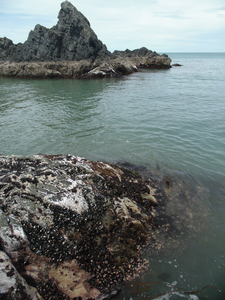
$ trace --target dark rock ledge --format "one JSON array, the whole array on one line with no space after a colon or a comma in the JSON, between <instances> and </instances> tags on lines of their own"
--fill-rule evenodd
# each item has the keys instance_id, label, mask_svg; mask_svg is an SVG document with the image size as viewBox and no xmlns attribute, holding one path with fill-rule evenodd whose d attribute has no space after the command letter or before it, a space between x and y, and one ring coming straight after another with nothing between
<instances>
[{"instance_id":1,"label":"dark rock ledge","mask_svg":"<svg viewBox=\"0 0 225 300\"><path fill-rule=\"evenodd\" d=\"M135 72L140 68L161 68L166 69L170 68L171 59L166 54L160 55L144 47L133 51L128 50L124 51L115 51L112 54L100 40L92 29L89 22L85 16L80 12L68 1L64 1L61 5L61 9L58 16L59 21L56 25L49 29L38 24L30 32L27 40L23 43L15 44L9 39L5 37L0 39L0 76L5 76L23 78L104 78L117 77Z\"/></svg>"},{"instance_id":2,"label":"dark rock ledge","mask_svg":"<svg viewBox=\"0 0 225 300\"><path fill-rule=\"evenodd\" d=\"M98 162L89 161L83 158L71 155L63 156L34 155L29 157L15 156L0 156L0 289L0 299L79 299L99 299L108 294L124 282L132 280L149 268L149 254L174 247L182 248L173 232L178 236L183 236L186 228L194 231L193 220L197 220L202 223L202 219L197 216L197 211L202 217L207 215L202 207L197 208L198 202L193 196L194 212L190 209L191 197L185 200L186 210L180 203L177 207L177 199L175 206L182 210L182 214L178 216L174 214L171 199L168 207L171 216L167 215L165 210L167 197L160 182L150 177L144 179L138 172L127 169L121 166ZM177 189L175 194L179 197Z\"/></svg>"}]
</instances>

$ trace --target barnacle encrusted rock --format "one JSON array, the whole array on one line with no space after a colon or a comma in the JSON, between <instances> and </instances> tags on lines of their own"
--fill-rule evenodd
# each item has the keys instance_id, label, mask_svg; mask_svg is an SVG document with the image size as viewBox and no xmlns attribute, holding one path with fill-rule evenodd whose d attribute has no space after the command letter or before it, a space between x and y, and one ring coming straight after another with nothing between
<instances>
[{"instance_id":1,"label":"barnacle encrusted rock","mask_svg":"<svg viewBox=\"0 0 225 300\"><path fill-rule=\"evenodd\" d=\"M35 288L28 285L25 279L21 276L13 265L10 259L6 253L0 250L0 299L18 299L16 300L30 299L35 300L42 299Z\"/></svg>"},{"instance_id":2,"label":"barnacle encrusted rock","mask_svg":"<svg viewBox=\"0 0 225 300\"><path fill-rule=\"evenodd\" d=\"M34 155L30 157L14 156L0 156L0 222L1 226L0 235L0 247L10 258L15 267L31 286L35 286L39 294L45 299L52 297L52 290L58 291L54 294L55 299L60 299L61 295L71 300L76 297L96 299L101 293L106 293L120 282L126 279L135 277L146 263L140 256L142 246L146 245L150 240L149 232L153 224L152 207L159 204L148 197L154 189L149 188L150 182L145 180L137 173L121 167L99 162L89 161L83 158L71 155L63 156Z\"/></svg>"},{"instance_id":3,"label":"barnacle encrusted rock","mask_svg":"<svg viewBox=\"0 0 225 300\"><path fill-rule=\"evenodd\" d=\"M167 191L162 188L164 180L154 178L143 171L143 178L138 172L130 170L119 165L90 161L80 157L71 155L65 155L4 156L0 156L0 249L4 259L0 258L2 276L7 279L7 269L3 262L8 262L12 276L0 284L0 295L6 295L8 299L20 299L18 295L28 295L32 294L31 299L76 299L80 297L84 299L97 299L118 287L122 282L133 279L147 268L151 253L174 247L182 249L178 237L187 236L191 239L204 223L203 219L208 215L205 209L198 199L198 193L190 194L185 190L186 195L183 204L181 197L184 193L183 186L179 184L171 190L171 184L169 178L164 181L170 185ZM180 191L178 186L182 187Z\"/></svg>"}]
</instances>

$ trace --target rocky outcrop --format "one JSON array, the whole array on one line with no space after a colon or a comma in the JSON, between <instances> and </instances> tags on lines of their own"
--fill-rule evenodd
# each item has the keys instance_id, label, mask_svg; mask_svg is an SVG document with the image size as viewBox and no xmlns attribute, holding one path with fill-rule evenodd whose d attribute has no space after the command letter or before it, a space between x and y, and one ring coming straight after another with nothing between
<instances>
[{"instance_id":1,"label":"rocky outcrop","mask_svg":"<svg viewBox=\"0 0 225 300\"><path fill-rule=\"evenodd\" d=\"M34 155L29 157L15 156L0 156L0 274L1 278L0 287L0 299L79 299L98 299L108 294L123 283L133 279L148 268L148 261L152 253L173 248L183 249L178 237L187 237L189 241L205 222L208 216L205 208L198 200L196 192L194 197L185 190L186 197L183 204L180 199L184 193L184 189L180 182L177 186L182 187L179 194L179 188L171 188L170 179L166 178L165 183L169 186L167 196L162 187L161 179L156 179L148 175L144 178L137 172L118 165L89 161L83 158L71 155L63 156ZM174 198L167 199L168 193L174 193ZM193 226L193 222L198 222L198 225Z\"/></svg>"},{"instance_id":2,"label":"rocky outcrop","mask_svg":"<svg viewBox=\"0 0 225 300\"><path fill-rule=\"evenodd\" d=\"M72 61L77 61L87 59L95 60L97 57L102 58L112 55L97 37L92 29L88 20L69 2L66 1L61 4L61 9L58 16L58 24L50 29L48 29L38 24L29 34L27 41L24 44L20 43L16 45L6 38L0 39L0 49L3 49L0 53L0 60L7 60L16 62L27 61Z\"/></svg>"},{"instance_id":3,"label":"rocky outcrop","mask_svg":"<svg viewBox=\"0 0 225 300\"><path fill-rule=\"evenodd\" d=\"M176 63L171 66L173 67L179 67L183 65Z\"/></svg>"},{"instance_id":4,"label":"rocky outcrop","mask_svg":"<svg viewBox=\"0 0 225 300\"><path fill-rule=\"evenodd\" d=\"M118 57L119 58L108 60L104 60L103 62L99 59L93 63L89 60L73 61L45 62L22 62L18 63L12 62L7 61L7 62L0 63L0 74L5 77L30 78L87 78L85 79L94 78L105 78L118 77L122 75L129 74L137 71L136 66L132 62L127 59L123 59Z\"/></svg>"},{"instance_id":5,"label":"rocky outcrop","mask_svg":"<svg viewBox=\"0 0 225 300\"><path fill-rule=\"evenodd\" d=\"M43 62L21 62L17 63L8 61L4 62L0 62L0 75L5 77L30 78L77 78L75 79L106 78L119 77L122 75L127 75L138 71L139 69L146 68L150 69L155 68L166 69L170 68L170 58L166 55L160 55L154 54L142 57L138 56L130 57L118 52L118 55L111 58L106 58L102 60L99 58L92 62L91 60L69 61L61 61L53 62L55 61Z\"/></svg>"},{"instance_id":6,"label":"rocky outcrop","mask_svg":"<svg viewBox=\"0 0 225 300\"><path fill-rule=\"evenodd\" d=\"M29 34L27 41L24 43L15 44L7 38L0 38L0 76L6 76L24 78L88 78L117 77L123 75L130 74L138 70L138 68L169 68L171 61L167 55L160 55L145 48L138 49L133 51L128 50L124 51L116 51L112 54L100 40L92 29L88 20L68 1L64 1L61 5L61 9L58 16L58 24L49 29L38 24Z\"/></svg>"},{"instance_id":7,"label":"rocky outcrop","mask_svg":"<svg viewBox=\"0 0 225 300\"><path fill-rule=\"evenodd\" d=\"M128 49L124 51L114 51L113 55L124 57L122 58L127 58L135 64L138 68L155 69L159 68L162 69L166 69L170 68L171 60L166 54L160 55L144 47L132 51Z\"/></svg>"},{"instance_id":8,"label":"rocky outcrop","mask_svg":"<svg viewBox=\"0 0 225 300\"><path fill-rule=\"evenodd\" d=\"M107 293L121 282L136 277L147 265L147 261L141 258L141 249L151 242L151 230L154 225L155 214L153 209L162 202L160 194L151 181L145 181L138 173L130 171L121 167L99 162L93 162L72 155L62 156L52 156L36 155L31 157L9 156L0 156L0 249L5 253L0 253L3 258L1 262L5 266L0 267L5 280L0 286L0 294L15 295L22 293L39 295L40 299L72 299L76 297L97 299L101 294ZM6 299L19 299L14 297ZM167 231L169 225L165 225Z\"/></svg>"}]
</instances>

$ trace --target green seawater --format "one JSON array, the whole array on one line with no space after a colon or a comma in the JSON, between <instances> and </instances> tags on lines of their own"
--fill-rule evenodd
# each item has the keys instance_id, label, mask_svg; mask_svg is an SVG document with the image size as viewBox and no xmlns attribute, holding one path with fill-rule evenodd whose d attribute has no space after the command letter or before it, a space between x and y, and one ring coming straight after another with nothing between
<instances>
[{"instance_id":1,"label":"green seawater","mask_svg":"<svg viewBox=\"0 0 225 300\"><path fill-rule=\"evenodd\" d=\"M219 288L223 292L208 288L198 295L206 299L225 300L225 97L225 53L170 53L173 63L179 63L183 67L174 67L168 70L156 70L142 71L119 79L87 80L28 80L0 78L0 154L30 155L39 153L48 154L74 154L88 159L113 162L124 161L137 165L145 166L158 176L169 176L179 190L189 190L194 194L196 190L198 199L209 213L195 237L184 239L185 248L155 254L150 261L150 272L139 279L144 282L165 281L185 291L198 290L207 285ZM201 299L189 294L181 294L167 294L157 299ZM172 289L159 284L152 286L147 292L153 296ZM191 220L190 225L200 227L198 220ZM185 197L179 196L178 207L182 206ZM132 299L140 299L146 295L135 295ZM175 213L183 214L180 207ZM125 299L129 299L130 295L124 294Z\"/></svg>"}]
</instances>

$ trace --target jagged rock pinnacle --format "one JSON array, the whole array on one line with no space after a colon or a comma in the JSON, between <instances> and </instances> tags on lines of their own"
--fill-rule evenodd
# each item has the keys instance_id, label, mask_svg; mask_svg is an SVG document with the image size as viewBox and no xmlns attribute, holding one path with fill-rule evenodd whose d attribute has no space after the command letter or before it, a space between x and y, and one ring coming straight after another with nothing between
<instances>
[{"instance_id":1,"label":"jagged rock pinnacle","mask_svg":"<svg viewBox=\"0 0 225 300\"><path fill-rule=\"evenodd\" d=\"M58 61L62 60L71 61L78 61L84 59L90 59L95 60L98 56L101 58L105 56L110 56L111 54L99 39L90 26L90 24L86 17L80 12L68 1L64 1L61 5L61 9L58 15L59 20L56 26L54 26L50 29L38 24L35 26L34 30L30 31L27 41L23 44L14 45L9 39L1 39L0 44L1 48L5 51L1 51L0 56L0 60L8 59L15 62L26 61Z\"/></svg>"},{"instance_id":2,"label":"jagged rock pinnacle","mask_svg":"<svg viewBox=\"0 0 225 300\"><path fill-rule=\"evenodd\" d=\"M34 29L30 31L28 38L25 43L14 44L11 40L5 37L0 39L0 76L6 76L22 78L94 78L117 77L135 72L140 68L162 68L166 69L170 68L171 59L166 55L160 55L146 48L137 49L133 51L128 50L124 51L116 51L113 53L107 50L106 46L99 40L86 17L80 12L68 1L64 1L61 5L61 9L58 15L58 21L56 25L49 29L39 24L36 25Z\"/></svg>"}]
</instances>

